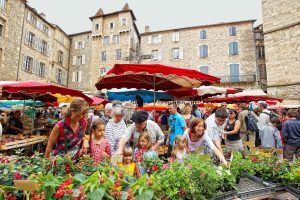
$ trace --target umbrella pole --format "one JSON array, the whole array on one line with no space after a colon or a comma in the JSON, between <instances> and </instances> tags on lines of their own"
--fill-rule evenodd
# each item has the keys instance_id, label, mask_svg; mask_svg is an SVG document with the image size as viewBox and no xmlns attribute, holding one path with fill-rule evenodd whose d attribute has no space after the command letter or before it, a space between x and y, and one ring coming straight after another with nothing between
<instances>
[{"instance_id":1,"label":"umbrella pole","mask_svg":"<svg viewBox=\"0 0 300 200\"><path fill-rule=\"evenodd\" d=\"M155 92L156 88L155 89L156 83L156 77L154 73L153 78L154 82L153 87L154 93L153 91L154 103L154 109L153 118L155 122L155 114L156 110L155 110L156 96Z\"/></svg>"}]
</instances>

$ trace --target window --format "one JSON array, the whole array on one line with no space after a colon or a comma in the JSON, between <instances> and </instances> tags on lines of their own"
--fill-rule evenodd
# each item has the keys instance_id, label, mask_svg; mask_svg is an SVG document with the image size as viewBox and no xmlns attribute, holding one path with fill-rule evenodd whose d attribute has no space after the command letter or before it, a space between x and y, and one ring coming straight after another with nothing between
<instances>
[{"instance_id":1,"label":"window","mask_svg":"<svg viewBox=\"0 0 300 200\"><path fill-rule=\"evenodd\" d=\"M209 69L208 71L209 67L207 66L200 66L199 68L200 72L207 74L209 73Z\"/></svg>"},{"instance_id":2,"label":"window","mask_svg":"<svg viewBox=\"0 0 300 200\"><path fill-rule=\"evenodd\" d=\"M42 27L42 31L48 35L49 31L49 28L45 25L43 23Z\"/></svg>"},{"instance_id":3,"label":"window","mask_svg":"<svg viewBox=\"0 0 300 200\"><path fill-rule=\"evenodd\" d=\"M103 40L103 44L106 45L110 44L109 43L109 38L111 37L107 36L104 36Z\"/></svg>"},{"instance_id":4,"label":"window","mask_svg":"<svg viewBox=\"0 0 300 200\"><path fill-rule=\"evenodd\" d=\"M77 60L76 58L77 62L77 65L82 65L83 63L83 57L81 56L77 56Z\"/></svg>"},{"instance_id":5,"label":"window","mask_svg":"<svg viewBox=\"0 0 300 200\"><path fill-rule=\"evenodd\" d=\"M32 13L28 12L27 21L28 21L33 25L36 27L37 23L37 19Z\"/></svg>"},{"instance_id":6,"label":"window","mask_svg":"<svg viewBox=\"0 0 300 200\"><path fill-rule=\"evenodd\" d=\"M122 50L121 49L117 49L116 52L116 60L121 60L122 58Z\"/></svg>"},{"instance_id":7,"label":"window","mask_svg":"<svg viewBox=\"0 0 300 200\"><path fill-rule=\"evenodd\" d=\"M106 51L102 51L104 52L101 52L101 61L105 62L107 58L106 57Z\"/></svg>"},{"instance_id":8,"label":"window","mask_svg":"<svg viewBox=\"0 0 300 200\"><path fill-rule=\"evenodd\" d=\"M99 30L99 24L95 24L95 30Z\"/></svg>"},{"instance_id":9,"label":"window","mask_svg":"<svg viewBox=\"0 0 300 200\"><path fill-rule=\"evenodd\" d=\"M229 55L238 55L238 43L236 42L230 42L229 45Z\"/></svg>"},{"instance_id":10,"label":"window","mask_svg":"<svg viewBox=\"0 0 300 200\"><path fill-rule=\"evenodd\" d=\"M64 55L63 51L59 50L58 53L58 63L62 65L64 61Z\"/></svg>"},{"instance_id":11,"label":"window","mask_svg":"<svg viewBox=\"0 0 300 200\"><path fill-rule=\"evenodd\" d=\"M265 52L264 47L259 47L257 48L258 58L264 58L265 56Z\"/></svg>"},{"instance_id":12,"label":"window","mask_svg":"<svg viewBox=\"0 0 300 200\"><path fill-rule=\"evenodd\" d=\"M118 44L119 42L119 35L113 35L113 44Z\"/></svg>"},{"instance_id":13,"label":"window","mask_svg":"<svg viewBox=\"0 0 300 200\"><path fill-rule=\"evenodd\" d=\"M255 39L264 39L263 34L259 32L257 33L255 33Z\"/></svg>"},{"instance_id":14,"label":"window","mask_svg":"<svg viewBox=\"0 0 300 200\"><path fill-rule=\"evenodd\" d=\"M60 38L59 37L59 41L63 46L64 44L64 36L62 34Z\"/></svg>"},{"instance_id":15,"label":"window","mask_svg":"<svg viewBox=\"0 0 300 200\"><path fill-rule=\"evenodd\" d=\"M45 63L40 62L39 65L37 72L38 75L41 76L45 77L46 75L46 70L47 72L46 68Z\"/></svg>"},{"instance_id":16,"label":"window","mask_svg":"<svg viewBox=\"0 0 300 200\"><path fill-rule=\"evenodd\" d=\"M0 25L0 37L3 37L4 33L4 27L1 23Z\"/></svg>"},{"instance_id":17,"label":"window","mask_svg":"<svg viewBox=\"0 0 300 200\"><path fill-rule=\"evenodd\" d=\"M172 59L179 59L180 55L180 51L179 48L173 48L172 51Z\"/></svg>"},{"instance_id":18,"label":"window","mask_svg":"<svg viewBox=\"0 0 300 200\"><path fill-rule=\"evenodd\" d=\"M158 60L158 52L159 54L158 50L152 50L151 52L151 56L153 60Z\"/></svg>"},{"instance_id":19,"label":"window","mask_svg":"<svg viewBox=\"0 0 300 200\"><path fill-rule=\"evenodd\" d=\"M28 56L24 56L23 59L23 64L22 68L24 71L31 72L33 64L33 58Z\"/></svg>"},{"instance_id":20,"label":"window","mask_svg":"<svg viewBox=\"0 0 300 200\"><path fill-rule=\"evenodd\" d=\"M75 77L75 82L80 82L80 75L81 75L80 71L77 71Z\"/></svg>"},{"instance_id":21,"label":"window","mask_svg":"<svg viewBox=\"0 0 300 200\"><path fill-rule=\"evenodd\" d=\"M207 37L206 30L201 30L200 33L200 39L206 39Z\"/></svg>"},{"instance_id":22,"label":"window","mask_svg":"<svg viewBox=\"0 0 300 200\"><path fill-rule=\"evenodd\" d=\"M267 78L267 76L266 65L259 65L259 68L260 78Z\"/></svg>"},{"instance_id":23,"label":"window","mask_svg":"<svg viewBox=\"0 0 300 200\"><path fill-rule=\"evenodd\" d=\"M58 83L62 83L62 78L63 74L62 69L56 68L55 82L56 81Z\"/></svg>"},{"instance_id":24,"label":"window","mask_svg":"<svg viewBox=\"0 0 300 200\"><path fill-rule=\"evenodd\" d=\"M82 80L82 71L75 71L77 72L73 72L72 77L72 82L81 82Z\"/></svg>"},{"instance_id":25,"label":"window","mask_svg":"<svg viewBox=\"0 0 300 200\"><path fill-rule=\"evenodd\" d=\"M101 68L100 69L100 76L104 75L106 72L107 71L105 67Z\"/></svg>"},{"instance_id":26,"label":"window","mask_svg":"<svg viewBox=\"0 0 300 200\"><path fill-rule=\"evenodd\" d=\"M153 36L152 39L152 44L160 44L161 42L161 36L157 35L158 36Z\"/></svg>"},{"instance_id":27,"label":"window","mask_svg":"<svg viewBox=\"0 0 300 200\"><path fill-rule=\"evenodd\" d=\"M110 29L113 29L114 27L114 23L110 23L109 26Z\"/></svg>"},{"instance_id":28,"label":"window","mask_svg":"<svg viewBox=\"0 0 300 200\"><path fill-rule=\"evenodd\" d=\"M229 27L229 35L232 36L236 36L236 27Z\"/></svg>"},{"instance_id":29,"label":"window","mask_svg":"<svg viewBox=\"0 0 300 200\"><path fill-rule=\"evenodd\" d=\"M75 43L75 49L83 49L84 47L84 41L80 41L80 42Z\"/></svg>"},{"instance_id":30,"label":"window","mask_svg":"<svg viewBox=\"0 0 300 200\"><path fill-rule=\"evenodd\" d=\"M230 64L230 82L240 82L239 66L239 64Z\"/></svg>"},{"instance_id":31,"label":"window","mask_svg":"<svg viewBox=\"0 0 300 200\"><path fill-rule=\"evenodd\" d=\"M6 0L0 0L0 9L5 9L6 7Z\"/></svg>"},{"instance_id":32,"label":"window","mask_svg":"<svg viewBox=\"0 0 300 200\"><path fill-rule=\"evenodd\" d=\"M28 33L28 37L27 40L28 38L27 42L30 47L34 48L35 42L35 35L31 32Z\"/></svg>"},{"instance_id":33,"label":"window","mask_svg":"<svg viewBox=\"0 0 300 200\"><path fill-rule=\"evenodd\" d=\"M127 25L127 20L128 19L124 18L122 20L122 26Z\"/></svg>"},{"instance_id":34,"label":"window","mask_svg":"<svg viewBox=\"0 0 300 200\"><path fill-rule=\"evenodd\" d=\"M47 51L48 45L46 41L42 40L41 47L41 53L46 54L47 54Z\"/></svg>"},{"instance_id":35,"label":"window","mask_svg":"<svg viewBox=\"0 0 300 200\"><path fill-rule=\"evenodd\" d=\"M172 33L172 42L178 42L179 40L179 32L176 32Z\"/></svg>"},{"instance_id":36,"label":"window","mask_svg":"<svg viewBox=\"0 0 300 200\"><path fill-rule=\"evenodd\" d=\"M202 45L199 47L200 57L203 58L204 58L208 56L208 45Z\"/></svg>"}]
</instances>

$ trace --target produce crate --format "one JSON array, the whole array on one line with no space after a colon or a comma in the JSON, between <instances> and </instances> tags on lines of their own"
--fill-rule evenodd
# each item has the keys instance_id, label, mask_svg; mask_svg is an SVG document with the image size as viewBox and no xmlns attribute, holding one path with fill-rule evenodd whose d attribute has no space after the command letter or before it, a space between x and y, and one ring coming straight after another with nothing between
<instances>
[{"instance_id":1,"label":"produce crate","mask_svg":"<svg viewBox=\"0 0 300 200\"><path fill-rule=\"evenodd\" d=\"M237 196L237 191L227 191L229 192L225 192L223 195L211 198L208 200L231 200L236 198Z\"/></svg>"},{"instance_id":2,"label":"produce crate","mask_svg":"<svg viewBox=\"0 0 300 200\"><path fill-rule=\"evenodd\" d=\"M291 186L286 186L285 189L292 194L300 199L300 190Z\"/></svg>"},{"instance_id":3,"label":"produce crate","mask_svg":"<svg viewBox=\"0 0 300 200\"><path fill-rule=\"evenodd\" d=\"M17 148L17 141L11 141L13 142L9 142L1 144L1 150L5 150L15 148Z\"/></svg>"},{"instance_id":4,"label":"produce crate","mask_svg":"<svg viewBox=\"0 0 300 200\"><path fill-rule=\"evenodd\" d=\"M238 197L241 199L248 199L261 196L268 195L272 194L280 190L284 189L283 187L277 184L271 183L263 180L257 177L245 173L240 180L240 181L238 185L239 190L237 194L237 198Z\"/></svg>"}]
</instances>

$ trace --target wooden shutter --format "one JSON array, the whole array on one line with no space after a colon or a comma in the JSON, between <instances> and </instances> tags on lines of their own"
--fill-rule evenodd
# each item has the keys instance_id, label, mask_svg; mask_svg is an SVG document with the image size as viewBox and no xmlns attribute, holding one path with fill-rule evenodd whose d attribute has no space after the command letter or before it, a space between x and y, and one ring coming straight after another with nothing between
<instances>
[{"instance_id":1,"label":"wooden shutter","mask_svg":"<svg viewBox=\"0 0 300 200\"><path fill-rule=\"evenodd\" d=\"M79 48L78 47L78 42L75 42L75 49Z\"/></svg>"},{"instance_id":2,"label":"wooden shutter","mask_svg":"<svg viewBox=\"0 0 300 200\"><path fill-rule=\"evenodd\" d=\"M26 28L25 33L24 41L26 45L30 44L28 43L29 37L29 32Z\"/></svg>"},{"instance_id":3,"label":"wooden shutter","mask_svg":"<svg viewBox=\"0 0 300 200\"><path fill-rule=\"evenodd\" d=\"M71 64L76 65L76 56L73 56L73 63Z\"/></svg>"},{"instance_id":4,"label":"wooden shutter","mask_svg":"<svg viewBox=\"0 0 300 200\"><path fill-rule=\"evenodd\" d=\"M172 33L172 42L175 42L176 41L176 37L175 33Z\"/></svg>"},{"instance_id":5,"label":"wooden shutter","mask_svg":"<svg viewBox=\"0 0 300 200\"><path fill-rule=\"evenodd\" d=\"M62 80L63 84L67 84L67 75L66 77L67 73L64 69L62 72Z\"/></svg>"},{"instance_id":6,"label":"wooden shutter","mask_svg":"<svg viewBox=\"0 0 300 200\"><path fill-rule=\"evenodd\" d=\"M85 48L85 41L82 41L82 48Z\"/></svg>"},{"instance_id":7,"label":"wooden shutter","mask_svg":"<svg viewBox=\"0 0 300 200\"><path fill-rule=\"evenodd\" d=\"M33 60L32 67L32 73L35 74L36 74L37 68L37 61L35 60Z\"/></svg>"},{"instance_id":8,"label":"wooden shutter","mask_svg":"<svg viewBox=\"0 0 300 200\"><path fill-rule=\"evenodd\" d=\"M152 37L150 35L148 38L148 44L151 44L152 42Z\"/></svg>"},{"instance_id":9,"label":"wooden shutter","mask_svg":"<svg viewBox=\"0 0 300 200\"><path fill-rule=\"evenodd\" d=\"M27 21L30 22L31 17L31 13L29 11L27 14Z\"/></svg>"},{"instance_id":10,"label":"wooden shutter","mask_svg":"<svg viewBox=\"0 0 300 200\"><path fill-rule=\"evenodd\" d=\"M26 60L27 56L23 55L22 69L25 70L26 68Z\"/></svg>"},{"instance_id":11,"label":"wooden shutter","mask_svg":"<svg viewBox=\"0 0 300 200\"><path fill-rule=\"evenodd\" d=\"M85 55L82 55L82 64L83 64L87 63L85 61Z\"/></svg>"},{"instance_id":12,"label":"wooden shutter","mask_svg":"<svg viewBox=\"0 0 300 200\"><path fill-rule=\"evenodd\" d=\"M49 56L50 56L50 46L47 42L46 47L47 45L46 55Z\"/></svg>"},{"instance_id":13,"label":"wooden shutter","mask_svg":"<svg viewBox=\"0 0 300 200\"><path fill-rule=\"evenodd\" d=\"M82 71L79 71L79 75L78 82L82 82Z\"/></svg>"},{"instance_id":14,"label":"wooden shutter","mask_svg":"<svg viewBox=\"0 0 300 200\"><path fill-rule=\"evenodd\" d=\"M160 34L158 37L158 43L162 43L162 36Z\"/></svg>"},{"instance_id":15,"label":"wooden shutter","mask_svg":"<svg viewBox=\"0 0 300 200\"><path fill-rule=\"evenodd\" d=\"M76 72L73 72L72 75L72 82L75 82L75 78Z\"/></svg>"},{"instance_id":16,"label":"wooden shutter","mask_svg":"<svg viewBox=\"0 0 300 200\"><path fill-rule=\"evenodd\" d=\"M160 50L158 50L158 57L157 58L159 61L162 60L162 51Z\"/></svg>"},{"instance_id":17,"label":"wooden shutter","mask_svg":"<svg viewBox=\"0 0 300 200\"><path fill-rule=\"evenodd\" d=\"M183 59L183 47L180 47L179 50L179 59Z\"/></svg>"}]
</instances>

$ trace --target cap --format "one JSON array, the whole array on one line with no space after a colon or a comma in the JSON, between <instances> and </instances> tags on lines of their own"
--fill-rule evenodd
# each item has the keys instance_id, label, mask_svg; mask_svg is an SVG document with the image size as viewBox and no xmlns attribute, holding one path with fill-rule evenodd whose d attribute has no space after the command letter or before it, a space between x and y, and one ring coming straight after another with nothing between
<instances>
[{"instance_id":1,"label":"cap","mask_svg":"<svg viewBox=\"0 0 300 200\"><path fill-rule=\"evenodd\" d=\"M137 111L132 114L132 118L131 118L133 122L137 123L141 123L147 120L148 118L148 113L146 111L142 110L138 111Z\"/></svg>"},{"instance_id":2,"label":"cap","mask_svg":"<svg viewBox=\"0 0 300 200\"><path fill-rule=\"evenodd\" d=\"M104 110L106 111L114 109L113 108L113 104L111 103L107 103L105 106Z\"/></svg>"}]
</instances>

